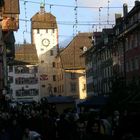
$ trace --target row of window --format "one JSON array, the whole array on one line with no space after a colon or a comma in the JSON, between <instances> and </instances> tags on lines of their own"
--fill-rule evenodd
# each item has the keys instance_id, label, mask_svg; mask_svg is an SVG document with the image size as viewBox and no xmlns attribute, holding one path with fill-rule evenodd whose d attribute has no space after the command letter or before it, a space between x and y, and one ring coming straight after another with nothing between
<instances>
[{"instance_id":1,"label":"row of window","mask_svg":"<svg viewBox=\"0 0 140 140\"><path fill-rule=\"evenodd\" d=\"M38 89L32 89L26 90L20 89L22 90L16 90L16 96L38 96L39 94L39 93Z\"/></svg>"},{"instance_id":2,"label":"row of window","mask_svg":"<svg viewBox=\"0 0 140 140\"><path fill-rule=\"evenodd\" d=\"M134 70L138 70L139 68L139 59L140 58L136 57L132 59L130 59L130 60L126 62L126 71L129 72Z\"/></svg>"},{"instance_id":3,"label":"row of window","mask_svg":"<svg viewBox=\"0 0 140 140\"><path fill-rule=\"evenodd\" d=\"M55 67L60 68L60 64L55 62L52 62L52 68L57 68ZM43 60L41 60L41 63L45 63L45 61Z\"/></svg>"},{"instance_id":4,"label":"row of window","mask_svg":"<svg viewBox=\"0 0 140 140\"><path fill-rule=\"evenodd\" d=\"M94 83L94 92L100 94L98 93L102 92L102 84L101 80L95 80Z\"/></svg>"},{"instance_id":5,"label":"row of window","mask_svg":"<svg viewBox=\"0 0 140 140\"><path fill-rule=\"evenodd\" d=\"M56 92L60 93L64 92L64 86L62 85L58 87L59 88L55 87L53 88L53 92L56 93ZM77 86L75 82L74 83L70 83L70 89L71 93L75 93L77 90ZM45 88L47 86L43 85L41 86Z\"/></svg>"},{"instance_id":6,"label":"row of window","mask_svg":"<svg viewBox=\"0 0 140 140\"><path fill-rule=\"evenodd\" d=\"M112 50L111 49L107 49L101 53L97 53L95 57L94 55L91 61L93 61L93 63L97 63L97 62L101 61L101 62L109 59L112 58Z\"/></svg>"},{"instance_id":7,"label":"row of window","mask_svg":"<svg viewBox=\"0 0 140 140\"><path fill-rule=\"evenodd\" d=\"M138 47L140 44L139 45L140 32L136 32L130 35L126 38L125 47L126 47L126 51L132 48Z\"/></svg>"},{"instance_id":8,"label":"row of window","mask_svg":"<svg viewBox=\"0 0 140 140\"><path fill-rule=\"evenodd\" d=\"M50 29L46 29L45 31L46 31L47 34L49 31L51 31L52 33L55 33L55 29L52 29L50 30ZM41 30L40 29L37 29L37 34L39 34ZM44 30L44 29L43 29Z\"/></svg>"},{"instance_id":9,"label":"row of window","mask_svg":"<svg viewBox=\"0 0 140 140\"><path fill-rule=\"evenodd\" d=\"M26 78L22 77L18 77L16 78L15 79L15 84L19 84L17 85L24 84L37 84L38 82L38 78L36 77L28 77ZM8 80L11 84L12 82L13 84L14 80L12 76L8 76ZM48 80L48 77L42 77L44 76L40 77L40 80ZM56 81L56 75L53 75L52 78L53 81Z\"/></svg>"},{"instance_id":10,"label":"row of window","mask_svg":"<svg viewBox=\"0 0 140 140\"><path fill-rule=\"evenodd\" d=\"M34 77L25 78L21 77L19 77L15 79L15 84L37 84L38 82L38 78Z\"/></svg>"},{"instance_id":11,"label":"row of window","mask_svg":"<svg viewBox=\"0 0 140 140\"><path fill-rule=\"evenodd\" d=\"M64 92L64 86L62 84L60 87L59 85L57 89L57 87L52 88L52 92L55 93L57 92L60 93ZM43 85L41 86L45 88L47 86Z\"/></svg>"},{"instance_id":12,"label":"row of window","mask_svg":"<svg viewBox=\"0 0 140 140\"><path fill-rule=\"evenodd\" d=\"M112 86L111 82L108 82L104 84L103 87L103 93L109 93L111 89L110 87Z\"/></svg>"},{"instance_id":13,"label":"row of window","mask_svg":"<svg viewBox=\"0 0 140 140\"><path fill-rule=\"evenodd\" d=\"M105 68L104 71L104 77L111 77L113 73L113 69L111 65L110 67Z\"/></svg>"},{"instance_id":14,"label":"row of window","mask_svg":"<svg viewBox=\"0 0 140 140\"><path fill-rule=\"evenodd\" d=\"M55 68L56 67L56 63L54 62L52 62L52 67ZM45 61L43 60L41 60L41 63L45 63Z\"/></svg>"},{"instance_id":15,"label":"row of window","mask_svg":"<svg viewBox=\"0 0 140 140\"><path fill-rule=\"evenodd\" d=\"M97 76L100 77L98 76L105 77L111 77L113 73L113 69L111 65L110 67L107 67L103 69L100 68L95 70L96 71L93 71L92 75L94 75L92 76L96 78Z\"/></svg>"},{"instance_id":16,"label":"row of window","mask_svg":"<svg viewBox=\"0 0 140 140\"><path fill-rule=\"evenodd\" d=\"M127 18L127 23L126 27L129 26L131 26L132 25L140 19L140 11L138 11L138 12L133 15L133 16L128 19Z\"/></svg>"},{"instance_id":17,"label":"row of window","mask_svg":"<svg viewBox=\"0 0 140 140\"><path fill-rule=\"evenodd\" d=\"M10 66L8 67L9 71L9 72L13 72L14 69L15 73L37 73L38 71L38 70L37 66L28 67L24 66L18 66L12 67L14 66Z\"/></svg>"},{"instance_id":18,"label":"row of window","mask_svg":"<svg viewBox=\"0 0 140 140\"><path fill-rule=\"evenodd\" d=\"M63 74L59 74L57 78L58 78L58 82L59 81L63 80Z\"/></svg>"},{"instance_id":19,"label":"row of window","mask_svg":"<svg viewBox=\"0 0 140 140\"><path fill-rule=\"evenodd\" d=\"M126 18L125 23L124 25L119 26L116 30L116 35L120 34L123 30L124 31L130 27L131 29L131 26L138 23L140 18L140 13L138 9L138 12L134 14L133 13L131 17Z\"/></svg>"}]
</instances>

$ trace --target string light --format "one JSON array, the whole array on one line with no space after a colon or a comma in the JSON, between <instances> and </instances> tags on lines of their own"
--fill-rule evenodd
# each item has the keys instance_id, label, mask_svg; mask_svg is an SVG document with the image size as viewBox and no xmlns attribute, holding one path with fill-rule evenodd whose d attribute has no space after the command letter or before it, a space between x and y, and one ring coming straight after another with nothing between
<instances>
[{"instance_id":1,"label":"string light","mask_svg":"<svg viewBox=\"0 0 140 140\"><path fill-rule=\"evenodd\" d=\"M101 8L103 7L99 7L99 30L101 27Z\"/></svg>"},{"instance_id":2,"label":"string light","mask_svg":"<svg viewBox=\"0 0 140 140\"><path fill-rule=\"evenodd\" d=\"M110 7L109 4L110 1L108 0L108 5L107 7L94 7L82 6L78 6L77 4L77 0L75 0L75 4L74 6L70 5L65 5L53 4L45 3L45 0L44 0L44 4L49 5L50 7L50 14L52 11L52 6L56 6L54 7L58 6L63 7L74 8L75 18L75 24L74 22L64 21L58 21L57 23L60 25L71 25L76 24L73 27L75 31L75 33L76 35L78 31L77 30L77 26L90 26L92 27L94 25L99 27L100 30L101 26L105 26L108 25L112 27L114 25L114 21L109 21L109 8L124 8L122 7ZM99 10L99 21L92 21L94 22L90 21L78 22L77 17L78 19L78 8L94 8L92 9L96 8L96 9L98 8ZM107 8L107 19L105 24L104 22L106 21L101 21L101 8L104 9L102 8ZM28 0L25 1L26 0L21 0L19 1L24 1L25 6L25 12L26 10L26 5L27 1L29 3L40 4L39 2L36 2ZM25 23L26 21L25 26L27 32L27 22L26 17L27 19L26 11L25 13ZM99 23L96 23L97 22Z\"/></svg>"},{"instance_id":3,"label":"string light","mask_svg":"<svg viewBox=\"0 0 140 140\"><path fill-rule=\"evenodd\" d=\"M108 4L107 17L107 24L109 24L109 15L110 17L109 12L110 12L109 9L110 9L109 5L110 1L108 0Z\"/></svg>"},{"instance_id":4,"label":"string light","mask_svg":"<svg viewBox=\"0 0 140 140\"><path fill-rule=\"evenodd\" d=\"M76 6L68 5L64 5L54 4L44 3L47 5L52 5L58 7L62 7L73 8ZM79 6L76 8L82 8L95 9L99 9L100 7L96 6L97 7L87 6ZM113 6L115 7L111 7L109 8L116 9L121 9L124 7L120 6ZM27 2L35 4L41 4L38 2L30 1L28 0ZM107 7L105 6L106 7L102 7L103 8L108 9L108 5ZM128 6L130 8L134 6ZM25 0L21 0L19 1L23 1Z\"/></svg>"},{"instance_id":5,"label":"string light","mask_svg":"<svg viewBox=\"0 0 140 140\"><path fill-rule=\"evenodd\" d=\"M99 25L99 20L94 20L96 21L78 21L77 25L93 25L91 26L95 25ZM71 25L75 24L75 21L57 21L58 24L62 24L63 26L63 24L66 25ZM103 25L106 25L106 20L100 20L100 24ZM22 18L21 20L21 18L18 20L23 21L32 22L28 19L24 19ZM110 22L110 25L114 25L114 22L116 21L113 20L108 21ZM36 21L39 22L44 22L42 21ZM44 21L47 22L52 22L50 21ZM34 20L34 22L35 22L35 21ZM95 24L94 25L94 23L95 23ZM102 23L103 24L101 24L101 23Z\"/></svg>"},{"instance_id":6,"label":"string light","mask_svg":"<svg viewBox=\"0 0 140 140\"><path fill-rule=\"evenodd\" d=\"M27 18L27 10L26 5L27 1L24 1L24 8L25 14L25 18L26 20ZM25 20L25 30L27 33L27 21Z\"/></svg>"},{"instance_id":7,"label":"string light","mask_svg":"<svg viewBox=\"0 0 140 140\"><path fill-rule=\"evenodd\" d=\"M27 33L27 10L26 5L27 1L24 1L24 5L25 17L25 30L23 32L23 39L24 45L26 43L25 34L26 31Z\"/></svg>"},{"instance_id":8,"label":"string light","mask_svg":"<svg viewBox=\"0 0 140 140\"><path fill-rule=\"evenodd\" d=\"M122 6L118 7L116 6L112 7L109 4L110 4L110 0L108 0L108 5L108 6L101 7L97 6L80 6L77 4L77 0L75 0L75 5L65 5L55 4L45 3L45 0L41 0L44 1L44 5L48 5L50 9L50 14L52 11L52 7L58 7L73 8L74 10L75 17L74 21L57 21L57 24L60 25L72 26L73 28L73 36L75 36L78 32L78 26L90 26L96 30L97 32L97 28L101 29L101 27L107 27L105 26L112 27L113 27L115 22L115 21L112 20L112 22L109 18L110 15L109 15L111 7L112 9L116 9L119 8L117 9L123 8ZM99 20L97 21L79 21L78 18L78 9L81 9L79 8L94 9L98 9L99 11ZM25 32L27 32L27 22L32 22L28 19L27 18L27 10L26 8L27 4L26 6L27 2L29 5L29 3L34 4L40 4L40 2L38 2L30 0L20 0L20 1L25 3L23 3L24 5L25 15L25 19L19 19L19 21L24 21L25 23L25 31L23 31L23 39L24 37ZM102 8L107 9L107 19L105 20L101 20L101 10L104 9ZM48 22L52 22L50 21L45 21ZM134 6L130 6L128 7L132 7ZM39 21L42 22L44 21Z\"/></svg>"}]
</instances>

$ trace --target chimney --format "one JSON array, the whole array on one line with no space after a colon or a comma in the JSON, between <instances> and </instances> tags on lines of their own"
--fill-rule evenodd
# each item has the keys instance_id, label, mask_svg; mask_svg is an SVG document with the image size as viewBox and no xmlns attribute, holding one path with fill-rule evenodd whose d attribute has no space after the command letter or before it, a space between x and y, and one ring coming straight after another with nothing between
<instances>
[{"instance_id":1,"label":"chimney","mask_svg":"<svg viewBox=\"0 0 140 140\"><path fill-rule=\"evenodd\" d=\"M139 0L136 0L135 2L135 6L139 6L140 4Z\"/></svg>"},{"instance_id":2,"label":"chimney","mask_svg":"<svg viewBox=\"0 0 140 140\"><path fill-rule=\"evenodd\" d=\"M126 3L124 3L123 6L123 15L125 18L128 12L128 7Z\"/></svg>"}]
</instances>

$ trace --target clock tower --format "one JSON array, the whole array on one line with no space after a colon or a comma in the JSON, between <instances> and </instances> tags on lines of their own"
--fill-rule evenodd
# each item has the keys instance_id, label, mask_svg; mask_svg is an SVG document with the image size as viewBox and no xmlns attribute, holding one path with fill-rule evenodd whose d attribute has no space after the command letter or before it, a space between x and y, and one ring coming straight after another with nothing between
<instances>
[{"instance_id":1,"label":"clock tower","mask_svg":"<svg viewBox=\"0 0 140 140\"><path fill-rule=\"evenodd\" d=\"M45 12L45 4L43 3L41 3L40 7L40 11L35 14L31 19L31 40L32 44L35 44L39 61L39 72L40 78L39 76L40 86L40 93L41 97L43 97L55 94L56 90L56 70L55 60L58 50L58 31L57 24L55 16L50 13Z\"/></svg>"}]
</instances>

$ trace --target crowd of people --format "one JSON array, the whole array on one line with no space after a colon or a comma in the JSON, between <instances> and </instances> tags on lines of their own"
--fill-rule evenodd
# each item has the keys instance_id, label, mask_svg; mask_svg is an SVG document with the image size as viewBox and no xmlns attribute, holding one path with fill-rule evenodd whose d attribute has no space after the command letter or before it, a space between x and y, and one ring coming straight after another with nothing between
<instances>
[{"instance_id":1,"label":"crowd of people","mask_svg":"<svg viewBox=\"0 0 140 140\"><path fill-rule=\"evenodd\" d=\"M137 124L139 124L138 119L135 119L140 117L139 115L135 115L135 118L130 117L127 111L124 111L122 115L119 111L114 111L111 115L106 115L100 112L96 112L94 111L78 113L74 110L64 110L63 114L58 113L54 105L50 106L46 103L39 102L41 103L23 104L18 104L15 106L11 106L1 107L0 112L0 140L94 140L134 140L134 136L138 136L136 135L139 134L139 129ZM133 124L132 122L133 119Z\"/></svg>"}]
</instances>

